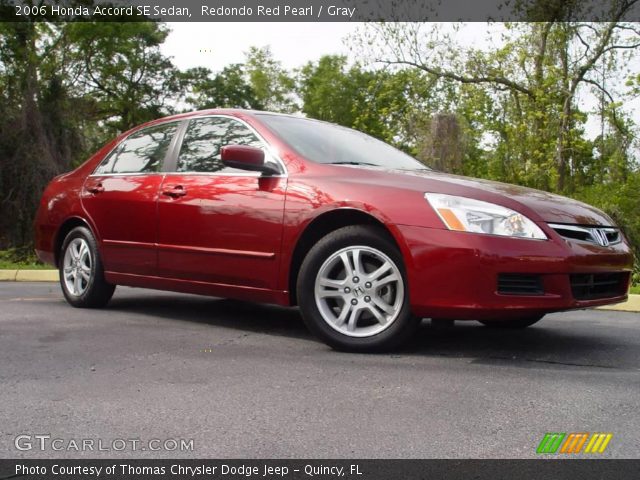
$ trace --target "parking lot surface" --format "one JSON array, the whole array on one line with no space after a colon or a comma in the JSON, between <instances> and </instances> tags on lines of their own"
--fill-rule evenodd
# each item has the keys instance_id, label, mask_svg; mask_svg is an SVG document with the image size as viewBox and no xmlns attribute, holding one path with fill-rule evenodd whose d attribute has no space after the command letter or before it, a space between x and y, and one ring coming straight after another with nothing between
<instances>
[{"instance_id":1,"label":"parking lot surface","mask_svg":"<svg viewBox=\"0 0 640 480\"><path fill-rule=\"evenodd\" d=\"M610 432L614 436L602 458L638 458L640 447L640 313L580 311L550 315L536 325L523 331L496 331L474 322L457 322L453 328L438 328L425 321L415 339L400 352L380 355L346 354L333 351L307 333L297 310L234 301L119 287L108 309L84 311L67 306L56 283L0 283L0 456L4 458L204 458L533 458L545 432ZM103 451L73 449L73 445L87 439L103 441L111 449L115 439L140 439L139 448L151 440L192 440L192 451L144 450ZM35 434L61 439L56 448L40 449ZM31 449L17 450L14 439L21 434L32 441Z\"/></svg>"}]
</instances>

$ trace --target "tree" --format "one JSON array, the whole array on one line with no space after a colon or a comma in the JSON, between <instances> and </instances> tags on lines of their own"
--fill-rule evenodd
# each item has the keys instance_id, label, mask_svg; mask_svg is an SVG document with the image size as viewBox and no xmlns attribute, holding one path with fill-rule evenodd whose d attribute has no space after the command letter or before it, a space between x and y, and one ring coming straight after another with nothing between
<instances>
[{"instance_id":1,"label":"tree","mask_svg":"<svg viewBox=\"0 0 640 480\"><path fill-rule=\"evenodd\" d=\"M426 164L440 171L462 174L464 170L463 164L465 144L464 134L460 122L459 117L451 113L435 113L421 129L422 135L420 135L417 147L417 157Z\"/></svg>"},{"instance_id":2,"label":"tree","mask_svg":"<svg viewBox=\"0 0 640 480\"><path fill-rule=\"evenodd\" d=\"M431 83L418 72L365 69L357 63L349 67L346 56L323 56L316 62L309 62L298 71L298 93L302 101L302 112L311 117L358 129L413 153L416 145L416 127L425 113L433 109L429 104L435 100L431 92Z\"/></svg>"},{"instance_id":3,"label":"tree","mask_svg":"<svg viewBox=\"0 0 640 480\"><path fill-rule=\"evenodd\" d=\"M384 24L370 26L361 40L384 54L374 54L374 59L385 64L414 68L445 83L483 88L492 96L496 108L488 126L502 148L495 151L502 154L506 163L516 163L517 174L533 186L570 193L575 187L572 181L579 161L580 141L586 116L579 108L577 99L586 89L593 88L605 93L611 107L615 110L617 93L603 85L597 75L598 63L607 55L610 62L622 62L626 56L634 55L640 43L640 33L634 25L619 22L637 0L613 2L607 23L590 23L563 21L578 15L579 2L552 2L555 9L552 13L557 22L507 24L502 46L490 51L456 45L451 35L421 24Z\"/></svg>"},{"instance_id":4,"label":"tree","mask_svg":"<svg viewBox=\"0 0 640 480\"><path fill-rule=\"evenodd\" d=\"M163 56L159 48L169 33L165 25L154 22L77 22L67 24L64 31L69 47L69 54L78 69L78 75L74 82L85 94L85 99L93 104L94 119L103 122L109 131L109 135L126 130L136 125L160 116L171 108L170 103L175 101L180 92L177 71L169 59Z\"/></svg>"},{"instance_id":5,"label":"tree","mask_svg":"<svg viewBox=\"0 0 640 480\"><path fill-rule=\"evenodd\" d=\"M53 176L68 170L117 133L144 121L161 116L171 111L168 99L178 99L180 86L173 64L159 52L159 46L166 36L166 28L156 23L0 23L0 83L2 87L0 113L0 153L4 159L0 164L0 203L2 210L0 221L0 247L27 245L31 243L33 218L43 189Z\"/></svg>"},{"instance_id":6,"label":"tree","mask_svg":"<svg viewBox=\"0 0 640 480\"><path fill-rule=\"evenodd\" d=\"M337 123L341 125L350 127L354 125L356 119L357 111L354 107L356 96L361 90L362 85L358 85L358 72L355 66L351 71L347 71L347 57L328 55L322 57L316 62L309 62L300 69L298 77L298 91L302 101L302 112L311 117L317 119Z\"/></svg>"},{"instance_id":7,"label":"tree","mask_svg":"<svg viewBox=\"0 0 640 480\"><path fill-rule=\"evenodd\" d=\"M246 54L245 69L248 80L257 102L261 109L279 112L295 112L297 108L294 92L295 81L282 66L280 62L274 59L269 47L258 48L252 46Z\"/></svg>"},{"instance_id":8,"label":"tree","mask_svg":"<svg viewBox=\"0 0 640 480\"><path fill-rule=\"evenodd\" d=\"M30 242L33 214L37 206L40 192L48 180L59 172L64 160L57 151L55 139L52 132L47 130L47 125L39 104L40 91L39 87L38 68L43 59L38 52L37 43L39 36L45 29L42 25L30 23L2 23L0 27L0 62L7 103L3 107L3 114L0 120L0 150L4 159L0 165L0 186L2 193L0 205L2 206L0 243L7 245L20 245Z\"/></svg>"},{"instance_id":9,"label":"tree","mask_svg":"<svg viewBox=\"0 0 640 480\"><path fill-rule=\"evenodd\" d=\"M223 68L221 72L214 74L208 69L199 67L191 69L181 74L189 87L190 92L186 100L194 109L223 108L263 109L252 87L249 83L244 72L245 68L242 64L232 64Z\"/></svg>"}]
</instances>

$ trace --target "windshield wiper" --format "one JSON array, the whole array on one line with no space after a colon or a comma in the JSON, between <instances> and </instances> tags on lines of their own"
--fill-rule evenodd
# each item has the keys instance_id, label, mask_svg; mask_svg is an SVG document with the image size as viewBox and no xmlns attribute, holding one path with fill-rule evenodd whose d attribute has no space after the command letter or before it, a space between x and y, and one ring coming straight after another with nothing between
<instances>
[{"instance_id":1,"label":"windshield wiper","mask_svg":"<svg viewBox=\"0 0 640 480\"><path fill-rule=\"evenodd\" d=\"M337 161L335 162L327 162L328 164L332 164L341 165L339 164L346 165L360 165L371 166L380 167L380 165L365 162L347 161Z\"/></svg>"},{"instance_id":2,"label":"windshield wiper","mask_svg":"<svg viewBox=\"0 0 640 480\"><path fill-rule=\"evenodd\" d=\"M407 168L397 168L397 170L406 171L437 171L430 167L424 166L425 167Z\"/></svg>"}]
</instances>

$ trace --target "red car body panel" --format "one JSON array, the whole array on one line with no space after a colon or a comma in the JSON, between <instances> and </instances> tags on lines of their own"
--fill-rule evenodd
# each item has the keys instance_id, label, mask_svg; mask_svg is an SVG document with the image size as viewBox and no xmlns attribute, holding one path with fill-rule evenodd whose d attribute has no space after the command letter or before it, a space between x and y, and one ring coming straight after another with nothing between
<instances>
[{"instance_id":1,"label":"red car body panel","mask_svg":"<svg viewBox=\"0 0 640 480\"><path fill-rule=\"evenodd\" d=\"M165 175L162 191L178 186L184 189L185 195L177 198L161 195L158 204L158 275L164 277L272 290L278 290L278 260L281 256L282 223L287 179L276 177L189 175Z\"/></svg>"},{"instance_id":2,"label":"red car body panel","mask_svg":"<svg viewBox=\"0 0 640 480\"><path fill-rule=\"evenodd\" d=\"M323 215L346 209L363 213L385 226L402 252L407 273L412 310L417 316L465 319L502 318L593 306L625 300L633 260L627 240L605 248L561 238L547 223L607 226L614 224L606 214L590 206L552 194L511 185L432 172L411 172L315 163L300 156L267 127L256 113L236 110L213 110L171 117L146 124L120 136L77 169L53 180L44 192L36 222L36 248L40 259L54 264L66 221L85 221L99 241L107 280L114 283L290 305L295 301L290 294L293 253L307 227ZM135 130L163 121L189 118L204 115L223 115L239 118L255 129L286 165L287 175L277 176L158 173L146 175L94 176L90 174L116 144ZM453 194L502 205L526 215L545 232L549 240L533 240L449 231L425 199L425 192ZM570 273L623 272L626 276L624 288L619 295L589 300L574 300L569 281ZM496 277L504 272L540 274L544 287L544 296L500 295L496 290ZM185 194L171 195L176 189Z\"/></svg>"},{"instance_id":3,"label":"red car body panel","mask_svg":"<svg viewBox=\"0 0 640 480\"><path fill-rule=\"evenodd\" d=\"M163 180L163 174L150 174L148 175L96 176L88 177L81 190L81 202L87 217L91 219L100 235L101 241L101 251L105 270L146 275L153 275L157 273L157 253L156 249L157 227L156 222L148 220L156 217L158 193Z\"/></svg>"}]
</instances>

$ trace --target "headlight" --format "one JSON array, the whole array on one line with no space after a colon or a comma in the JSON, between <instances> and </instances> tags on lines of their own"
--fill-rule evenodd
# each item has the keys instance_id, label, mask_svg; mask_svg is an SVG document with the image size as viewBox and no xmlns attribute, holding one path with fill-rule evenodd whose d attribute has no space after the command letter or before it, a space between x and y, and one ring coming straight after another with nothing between
<instances>
[{"instance_id":1,"label":"headlight","mask_svg":"<svg viewBox=\"0 0 640 480\"><path fill-rule=\"evenodd\" d=\"M522 238L539 239L547 239L545 233L532 221L520 213L498 205L468 198L444 194L426 193L425 197L447 227L451 230Z\"/></svg>"}]
</instances>

